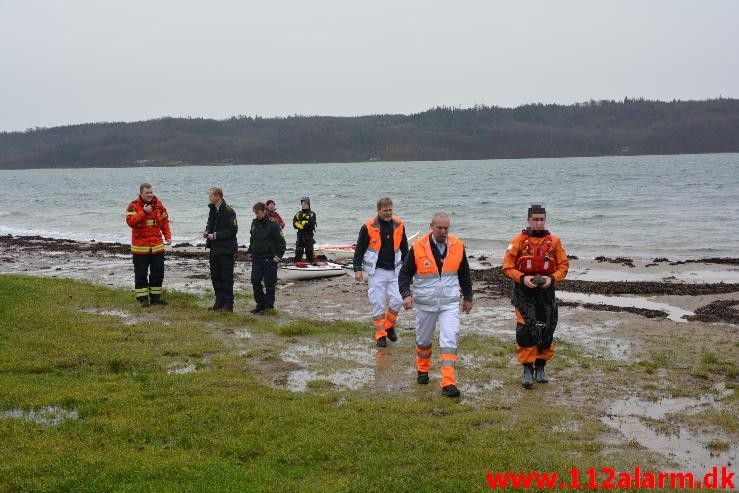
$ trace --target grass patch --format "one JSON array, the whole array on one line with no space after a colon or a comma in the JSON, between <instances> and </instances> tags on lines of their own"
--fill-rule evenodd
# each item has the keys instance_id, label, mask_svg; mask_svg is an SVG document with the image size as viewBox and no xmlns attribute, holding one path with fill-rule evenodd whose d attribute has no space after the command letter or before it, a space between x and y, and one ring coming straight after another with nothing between
<instances>
[{"instance_id":1,"label":"grass patch","mask_svg":"<svg viewBox=\"0 0 739 493\"><path fill-rule=\"evenodd\" d=\"M725 451L729 450L731 445L728 441L716 439L712 439L706 444L706 448L713 451Z\"/></svg>"},{"instance_id":2,"label":"grass patch","mask_svg":"<svg viewBox=\"0 0 739 493\"><path fill-rule=\"evenodd\" d=\"M129 290L113 290L68 280L0 276L0 416L14 409L29 416L58 407L71 418L50 426L26 419L0 418L0 491L410 491L476 491L485 487L484 476L487 471L557 471L564 476L571 468L608 467L623 469L633 465L634 453L615 455L604 452L597 437L604 430L592 408L561 400L556 382L525 394L520 388L519 373L503 367L482 372L510 385L491 391L485 400L465 402L441 397L438 387L410 386L388 391L372 382L362 391L340 391L326 379L311 380L306 392L293 393L264 384L286 376L273 370L284 363L280 356L295 338L313 343L352 342L368 335L368 324L303 320L208 312L204 298L181 293L168 293L168 307L137 308ZM512 342L490 337L462 337L461 351L494 362L510 361ZM557 342L567 358L603 369L604 363L581 354L575 346ZM226 334L245 329L254 336L245 344L249 351L238 356ZM412 342L404 355L400 344L380 354L413 364ZM85 311L90 308L128 312L129 319ZM177 376L166 370L193 364L198 371Z\"/></svg>"}]
</instances>

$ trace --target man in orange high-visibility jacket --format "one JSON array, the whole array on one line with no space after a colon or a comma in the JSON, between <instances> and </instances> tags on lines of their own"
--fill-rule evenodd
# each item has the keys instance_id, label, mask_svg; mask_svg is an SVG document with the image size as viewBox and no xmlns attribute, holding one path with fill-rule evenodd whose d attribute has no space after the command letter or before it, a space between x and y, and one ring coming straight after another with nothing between
<instances>
[{"instance_id":1,"label":"man in orange high-visibility jacket","mask_svg":"<svg viewBox=\"0 0 739 493\"><path fill-rule=\"evenodd\" d=\"M138 197L128 205L126 212L126 222L132 229L131 249L135 274L135 296L143 308L151 304L166 305L166 301L161 298L164 273L164 243L171 244L171 234L168 214L162 202L154 195L152 185L144 182L140 187L140 191Z\"/></svg>"},{"instance_id":2,"label":"man in orange high-visibility jacket","mask_svg":"<svg viewBox=\"0 0 739 493\"><path fill-rule=\"evenodd\" d=\"M512 239L503 258L502 271L505 275L514 281L512 303L515 307L517 323L516 331L517 359L523 366L523 388L532 388L534 379L540 383L548 382L545 370L546 362L552 358L554 353L553 334L557 324L558 315L555 294L555 284L563 280L567 273L569 266L568 258L559 238L545 229L546 211L541 205L532 205L528 210L528 227Z\"/></svg>"},{"instance_id":3,"label":"man in orange high-visibility jacket","mask_svg":"<svg viewBox=\"0 0 739 493\"><path fill-rule=\"evenodd\" d=\"M431 232L415 242L411 248L400 270L398 282L405 310L416 307L416 347L417 383L428 384L431 361L433 332L437 321L439 326L441 381L442 395L456 398L461 394L456 385L457 342L460 324L460 292L463 298L462 311L469 313L472 307L472 281L464 245L459 238L449 235L450 219L446 213L436 212L431 221Z\"/></svg>"},{"instance_id":4,"label":"man in orange high-visibility jacket","mask_svg":"<svg viewBox=\"0 0 739 493\"><path fill-rule=\"evenodd\" d=\"M366 221L360 229L355 249L353 265L356 280L362 282L362 269L367 273L369 301L372 307L372 315L375 332L374 336L378 347L386 347L388 339L393 342L397 341L397 335L394 327L402 302L398 286L398 276L402 262L408 252L408 243L403 222L400 218L393 216L393 201L388 197L383 197L377 201L377 215Z\"/></svg>"}]
</instances>

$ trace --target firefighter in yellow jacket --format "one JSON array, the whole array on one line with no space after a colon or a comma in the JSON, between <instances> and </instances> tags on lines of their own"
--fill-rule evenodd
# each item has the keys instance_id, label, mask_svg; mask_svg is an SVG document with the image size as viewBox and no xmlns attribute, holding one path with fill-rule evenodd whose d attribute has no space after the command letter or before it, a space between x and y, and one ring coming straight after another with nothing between
<instances>
[{"instance_id":1,"label":"firefighter in yellow jacket","mask_svg":"<svg viewBox=\"0 0 739 493\"><path fill-rule=\"evenodd\" d=\"M377 215L366 221L360 229L355 249L353 264L356 281L362 281L362 269L367 273L368 285L368 296L372 309L372 315L375 332L374 336L378 347L385 347L388 339L393 342L397 341L397 335L394 327L402 302L398 286L398 276L402 262L408 252L408 243L403 222L400 218L393 216L393 201L388 197L383 197L377 201Z\"/></svg>"},{"instance_id":2,"label":"firefighter in yellow jacket","mask_svg":"<svg viewBox=\"0 0 739 493\"><path fill-rule=\"evenodd\" d=\"M534 379L540 383L548 383L548 378L545 371L546 362L552 358L554 353L553 336L557 324L558 314L555 292L555 284L561 282L566 276L569 265L566 253L559 238L545 229L546 212L543 206L536 204L528 209L528 227L512 239L503 258L502 273L514 281L512 303L515 307L517 323L516 329L517 361L523 365L523 388L532 388Z\"/></svg>"},{"instance_id":3,"label":"firefighter in yellow jacket","mask_svg":"<svg viewBox=\"0 0 739 493\"><path fill-rule=\"evenodd\" d=\"M168 303L161 298L164 273L164 244L171 244L171 234L168 213L162 202L154 195L152 185L144 182L140 187L140 191L138 197L128 205L126 212L126 222L132 228L131 249L135 274L135 297L144 308L152 305L164 305Z\"/></svg>"},{"instance_id":4,"label":"firefighter in yellow jacket","mask_svg":"<svg viewBox=\"0 0 739 493\"><path fill-rule=\"evenodd\" d=\"M458 238L449 234L450 220L446 213L436 212L431 221L431 232L415 242L407 255L399 274L398 282L405 310L416 307L416 352L417 380L418 384L428 384L431 362L433 334L437 320L439 324L440 361L442 395L456 398L461 394L456 385L457 342L460 324L460 294L463 299L461 310L468 314L472 308L472 288L471 275L463 242Z\"/></svg>"}]
</instances>

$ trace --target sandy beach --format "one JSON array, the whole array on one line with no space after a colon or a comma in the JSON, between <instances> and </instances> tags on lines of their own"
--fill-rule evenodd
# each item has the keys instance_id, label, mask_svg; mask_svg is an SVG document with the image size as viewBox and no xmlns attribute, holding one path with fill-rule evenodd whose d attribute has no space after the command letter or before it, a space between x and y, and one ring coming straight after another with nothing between
<instances>
[{"instance_id":1,"label":"sandy beach","mask_svg":"<svg viewBox=\"0 0 739 493\"><path fill-rule=\"evenodd\" d=\"M604 258L589 260L572 258L567 280L559 286L560 316L554 343L565 349L551 362L552 381L545 390L547 398L591 407L610 431L603 438L603 443L616 443L635 438L644 449L662 455L665 463L696 471L715 464L735 464L739 450L736 426L722 428L698 418L708 412L716 414L736 412L736 368L739 343L739 259L708 259L704 261L670 262L668 258L650 262ZM403 364L390 373L387 368L400 363L392 357L394 351L413 352L413 312L401 312L398 322L400 341L382 353L372 344L366 285L347 275L323 280L279 283L277 297L278 317L368 321L367 336L351 344L343 342L327 347L296 344L282 366L289 371L275 384L296 391L305 391L311 379L328 379L338 387L350 389L379 386L379 390L412 390L413 368ZM463 316L460 344L461 389L466 403L484 402L496 391L502 406L509 399L527 399L531 394L520 390L519 369L513 357L515 319L509 298L510 284L499 272L497 259L471 258L476 303L471 314ZM133 288L133 271L127 245L41 238L0 236L0 273L71 278L117 288ZM164 287L203 295L211 292L207 251L201 246L177 245L168 253ZM676 375L660 366L660 358L680 359L684 348L698 351L706 361L718 348L733 370L692 375L690 381L676 381ZM465 357L465 345L476 334L510 342L511 353L497 356L497 364ZM249 264L241 253L236 266L236 312L246 313L252 307ZM608 362L609 372L590 371L568 355L567 347L578 347ZM327 356L359 362L360 366L321 372L317 363ZM651 381L632 382L629 375L636 363L648 369L641 375ZM465 373L490 374L484 381L463 378ZM386 377L378 384L378 378L366 379L381 370ZM709 443L729 443L727 447L709 447ZM207 296L203 298L203 306L210 304ZM492 364L496 371L484 372Z\"/></svg>"}]
</instances>

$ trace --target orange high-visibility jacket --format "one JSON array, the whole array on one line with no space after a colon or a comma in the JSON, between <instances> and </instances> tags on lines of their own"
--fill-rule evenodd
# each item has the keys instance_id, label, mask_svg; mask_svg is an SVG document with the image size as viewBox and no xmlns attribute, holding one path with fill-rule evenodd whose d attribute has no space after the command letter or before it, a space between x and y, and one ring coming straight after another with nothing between
<instances>
[{"instance_id":1,"label":"orange high-visibility jacket","mask_svg":"<svg viewBox=\"0 0 739 493\"><path fill-rule=\"evenodd\" d=\"M418 308L422 310L437 310L448 304L459 303L461 292L458 276L458 272L464 257L464 243L458 238L449 234L447 238L447 250L440 273L431 249L431 232L413 243L414 260L416 267L416 272L413 279L413 298Z\"/></svg>"},{"instance_id":2,"label":"orange high-visibility jacket","mask_svg":"<svg viewBox=\"0 0 739 493\"><path fill-rule=\"evenodd\" d=\"M139 196L137 199L131 202L128 207L126 213L126 222L132 228L131 251L134 254L156 254L164 251L164 244L162 240L162 235L167 242L171 242L171 234L168 215L166 209L163 204L158 198L153 197L151 203L152 209L150 213L146 214L142 208L146 205Z\"/></svg>"},{"instance_id":3,"label":"orange high-visibility jacket","mask_svg":"<svg viewBox=\"0 0 739 493\"><path fill-rule=\"evenodd\" d=\"M517 283L520 283L524 273L517 269L516 265L518 259L524 252L524 245L527 235L520 233L510 241L503 260L502 273ZM560 238L554 235L550 235L552 242L549 252L556 259L557 269L552 275L555 283L562 281L566 276L569 266L567 255L561 243ZM539 237L527 236L533 248L538 248L546 239L546 237Z\"/></svg>"},{"instance_id":4,"label":"orange high-visibility jacket","mask_svg":"<svg viewBox=\"0 0 739 493\"><path fill-rule=\"evenodd\" d=\"M370 275L374 274L381 246L381 232L379 222L379 218L375 216L364 223L367 229L369 240L368 246L363 258L363 269ZM400 248L405 230L403 222L400 218L392 216L393 228L394 269L396 276L399 272L402 264L401 258L402 254Z\"/></svg>"}]
</instances>

